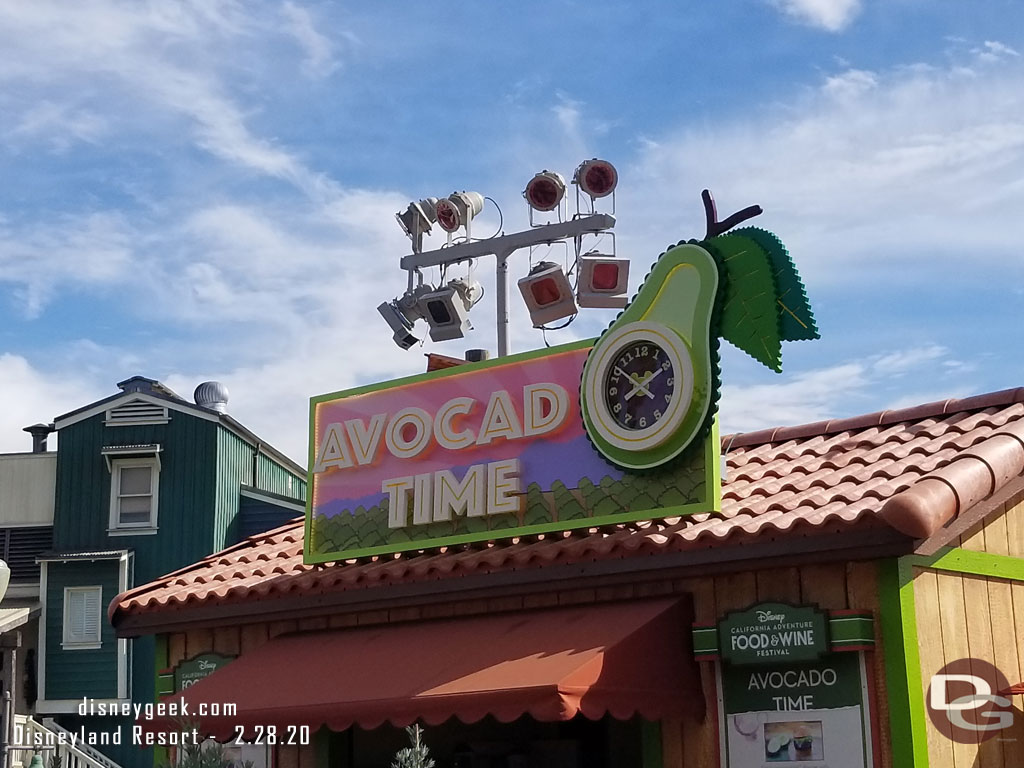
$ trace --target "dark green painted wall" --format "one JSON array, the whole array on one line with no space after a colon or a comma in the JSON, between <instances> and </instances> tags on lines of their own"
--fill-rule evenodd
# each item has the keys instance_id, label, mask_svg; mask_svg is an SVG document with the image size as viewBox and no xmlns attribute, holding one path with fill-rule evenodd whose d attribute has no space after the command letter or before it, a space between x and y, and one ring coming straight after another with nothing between
<instances>
[{"instance_id":1,"label":"dark green painted wall","mask_svg":"<svg viewBox=\"0 0 1024 768\"><path fill-rule=\"evenodd\" d=\"M141 585L226 547L237 533L240 486L245 485L305 500L305 476L296 475L217 422L172 410L168 424L107 427L102 413L60 429L54 523L54 551L63 552L127 549L133 553L128 586ZM54 564L49 567L54 580L48 585L46 699L93 697L104 698L116 696L116 649L111 628L104 621L104 631L112 640L99 651L61 652L63 588L82 563ZM140 445L161 444L157 528L156 535L108 535L111 476L100 449L109 445ZM143 703L154 700L155 648L152 636L129 641L131 657L129 683L132 701ZM103 749L126 768L153 764L150 750ZM104 581L104 601L109 603L118 592L116 561L105 561L112 580L109 589ZM77 728L79 717L61 716L57 719Z\"/></svg>"},{"instance_id":2,"label":"dark green painted wall","mask_svg":"<svg viewBox=\"0 0 1024 768\"><path fill-rule=\"evenodd\" d=\"M113 629L103 616L101 626L101 649L62 650L64 601L64 589L68 587L101 586L103 604L107 604L119 591L119 572L120 564L118 560L100 560L92 562L47 563L46 609L46 660L45 699L79 699L84 696L99 698L115 698L117 694L117 642Z\"/></svg>"},{"instance_id":3,"label":"dark green painted wall","mask_svg":"<svg viewBox=\"0 0 1024 768\"><path fill-rule=\"evenodd\" d=\"M132 549L135 554L135 584L141 584L192 562L213 551L212 508L216 467L216 423L172 411L170 423L159 425L105 427L103 413L60 430L59 442L54 527L54 547L57 552L91 550ZM108 535L111 476L101 451L104 445L161 444L157 525L160 531L155 535Z\"/></svg>"}]
</instances>

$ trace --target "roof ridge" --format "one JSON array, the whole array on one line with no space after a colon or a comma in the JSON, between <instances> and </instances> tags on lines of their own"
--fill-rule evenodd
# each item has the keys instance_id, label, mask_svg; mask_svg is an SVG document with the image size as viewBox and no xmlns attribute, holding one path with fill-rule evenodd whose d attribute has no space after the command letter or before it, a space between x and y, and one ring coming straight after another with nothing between
<instances>
[{"instance_id":1,"label":"roof ridge","mask_svg":"<svg viewBox=\"0 0 1024 768\"><path fill-rule=\"evenodd\" d=\"M1000 429L983 441L960 453L953 461L925 475L909 488L889 498L881 508L880 515L886 522L901 532L916 538L927 538L935 533L949 521L1000 490L1024 471L1024 420L1019 420Z\"/></svg>"},{"instance_id":2,"label":"roof ridge","mask_svg":"<svg viewBox=\"0 0 1024 768\"><path fill-rule=\"evenodd\" d=\"M897 409L889 409L872 413L838 419L832 419L798 425L769 428L750 432L725 435L720 438L724 447L743 447L827 435L851 430L890 425L902 422L1014 404L1024 402L1024 386L961 398L954 398Z\"/></svg>"}]
</instances>

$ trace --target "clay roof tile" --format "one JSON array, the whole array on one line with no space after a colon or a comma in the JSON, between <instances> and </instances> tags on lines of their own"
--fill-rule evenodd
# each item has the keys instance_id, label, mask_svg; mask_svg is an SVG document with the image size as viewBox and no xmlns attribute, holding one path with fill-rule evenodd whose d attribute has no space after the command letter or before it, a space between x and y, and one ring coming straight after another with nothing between
<instances>
[{"instance_id":1,"label":"clay roof tile","mask_svg":"<svg viewBox=\"0 0 1024 768\"><path fill-rule=\"evenodd\" d=\"M636 556L678 549L734 546L752 538L809 535L856 526L890 526L916 539L930 536L948 521L1024 473L1024 387L985 395L808 424L722 437L726 465L721 512L606 526L579 531L525 536L512 540L446 547L311 566L302 562L304 526L301 517L117 597L110 607L111 618L144 611L174 610L177 606L226 603L273 596L371 588L377 585L443 579L508 569Z\"/></svg>"}]
</instances>

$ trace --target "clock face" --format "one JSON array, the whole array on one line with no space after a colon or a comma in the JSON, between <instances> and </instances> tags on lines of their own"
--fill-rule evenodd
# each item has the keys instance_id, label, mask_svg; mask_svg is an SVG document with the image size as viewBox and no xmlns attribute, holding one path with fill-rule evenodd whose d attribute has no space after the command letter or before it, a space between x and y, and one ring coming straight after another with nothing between
<instances>
[{"instance_id":1,"label":"clock face","mask_svg":"<svg viewBox=\"0 0 1024 768\"><path fill-rule=\"evenodd\" d=\"M651 340L639 339L634 343L622 348L616 353L607 369L605 387L605 400L609 413L616 423L627 430L635 431L644 430L658 423L667 413L675 395L677 372L671 358L661 346Z\"/></svg>"}]
</instances>

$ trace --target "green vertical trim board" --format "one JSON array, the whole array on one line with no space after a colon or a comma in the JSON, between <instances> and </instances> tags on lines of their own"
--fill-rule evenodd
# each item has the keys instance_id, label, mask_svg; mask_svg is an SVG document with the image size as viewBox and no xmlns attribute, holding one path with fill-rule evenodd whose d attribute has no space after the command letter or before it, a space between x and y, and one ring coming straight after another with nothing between
<instances>
[{"instance_id":1,"label":"green vertical trim board","mask_svg":"<svg viewBox=\"0 0 1024 768\"><path fill-rule=\"evenodd\" d=\"M945 547L933 556L910 556L911 562L914 566L966 574L999 578L1024 582L1024 559L1005 555L954 548Z\"/></svg>"},{"instance_id":2,"label":"green vertical trim board","mask_svg":"<svg viewBox=\"0 0 1024 768\"><path fill-rule=\"evenodd\" d=\"M663 768L662 737L661 722L641 720L642 762L642 768Z\"/></svg>"},{"instance_id":3,"label":"green vertical trim board","mask_svg":"<svg viewBox=\"0 0 1024 768\"><path fill-rule=\"evenodd\" d=\"M154 638L155 642L154 673L155 677L154 684L154 701L158 700L165 688L161 683L166 676L160 673L169 667L169 645L168 634L159 634ZM167 747L157 746L153 750L153 766L159 766L169 762L169 753Z\"/></svg>"},{"instance_id":4,"label":"green vertical trim board","mask_svg":"<svg viewBox=\"0 0 1024 768\"><path fill-rule=\"evenodd\" d=\"M893 764L902 768L925 768L929 765L928 757L920 657L918 647L912 568L909 557L878 562L881 618L889 709Z\"/></svg>"}]
</instances>

